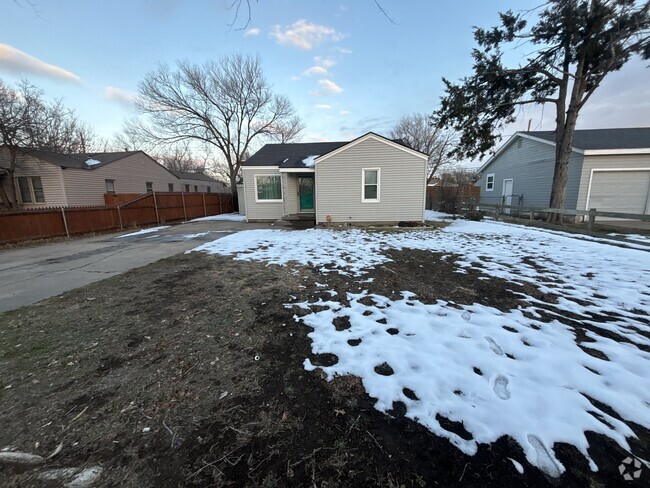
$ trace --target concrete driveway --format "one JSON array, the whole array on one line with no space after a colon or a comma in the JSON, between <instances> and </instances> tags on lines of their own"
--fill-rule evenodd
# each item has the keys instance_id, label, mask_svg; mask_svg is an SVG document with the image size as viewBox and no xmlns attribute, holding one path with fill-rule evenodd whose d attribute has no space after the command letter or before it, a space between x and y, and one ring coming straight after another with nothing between
<instances>
[{"instance_id":1,"label":"concrete driveway","mask_svg":"<svg viewBox=\"0 0 650 488\"><path fill-rule=\"evenodd\" d=\"M211 241L242 230L258 228L278 228L282 225L260 224L250 224L243 222L216 221L185 223L157 231L127 235L137 231L129 231L86 238L77 238L55 243L49 243L0 251L0 312L12 310L127 271L191 249L205 242Z\"/></svg>"}]
</instances>

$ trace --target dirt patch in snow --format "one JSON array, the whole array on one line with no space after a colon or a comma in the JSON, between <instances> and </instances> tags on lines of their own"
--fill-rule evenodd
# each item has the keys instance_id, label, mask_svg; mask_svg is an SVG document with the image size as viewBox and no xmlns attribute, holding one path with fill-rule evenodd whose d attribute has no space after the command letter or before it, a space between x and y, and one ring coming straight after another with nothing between
<instances>
[{"instance_id":1,"label":"dirt patch in snow","mask_svg":"<svg viewBox=\"0 0 650 488\"><path fill-rule=\"evenodd\" d=\"M47 456L62 441L63 450L43 465L26 469L0 465L1 486L42 486L37 474L46 469L102 466L100 486L417 486L551 486L555 484L526 462L521 476L508 458L524 459L520 446L505 437L470 457L403 415L403 406L395 405L390 416L378 412L358 379L343 376L326 383L321 372L303 370L304 358L329 363L337 358L312 355L308 328L294 320L293 316L310 312L284 308L285 302L332 298L327 290L337 290L337 301L361 288L395 298L406 289L426 301L441 299L461 303L480 303L504 310L518 307L517 291L536 296L534 291L498 279L483 280L478 272L458 273L452 258L419 251L395 251L391 261L362 277L374 279L359 286L359 280L335 274L321 275L307 266L280 267L197 253L177 256L45 301L40 304L0 315L0 387L2 442L21 451ZM600 437L591 436L592 456L602 469L594 474L573 447L555 449L568 470L559 481L562 486L640 486L643 480L625 483L617 468L626 455L616 444ZM635 451L648 454L648 431L638 427ZM463 425L448 425L463 433Z\"/></svg>"}]
</instances>

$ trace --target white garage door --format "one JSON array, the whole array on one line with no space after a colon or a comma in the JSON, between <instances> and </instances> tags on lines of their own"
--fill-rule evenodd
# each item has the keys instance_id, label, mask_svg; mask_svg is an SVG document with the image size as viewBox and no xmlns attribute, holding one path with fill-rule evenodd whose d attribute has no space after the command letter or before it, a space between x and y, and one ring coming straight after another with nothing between
<instances>
[{"instance_id":1,"label":"white garage door","mask_svg":"<svg viewBox=\"0 0 650 488\"><path fill-rule=\"evenodd\" d=\"M619 212L641 214L650 212L650 170L635 170L633 171L594 171L592 179L588 207L603 211Z\"/></svg>"}]
</instances>

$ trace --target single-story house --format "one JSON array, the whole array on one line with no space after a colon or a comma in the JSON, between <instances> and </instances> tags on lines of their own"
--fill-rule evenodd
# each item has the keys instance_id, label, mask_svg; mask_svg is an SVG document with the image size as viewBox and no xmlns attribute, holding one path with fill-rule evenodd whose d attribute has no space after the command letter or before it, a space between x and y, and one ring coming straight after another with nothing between
<instances>
[{"instance_id":1,"label":"single-story house","mask_svg":"<svg viewBox=\"0 0 650 488\"><path fill-rule=\"evenodd\" d=\"M227 191L224 184L203 174L172 172L142 151L63 154L42 150L24 149L19 152L16 170L14 175L17 197L25 208L104 205L104 193L144 193L152 191L163 192L218 192ZM0 169L9 167L10 161L9 149L0 146ZM8 194L10 190L5 170L5 176L0 175L0 183Z\"/></svg>"},{"instance_id":2,"label":"single-story house","mask_svg":"<svg viewBox=\"0 0 650 488\"><path fill-rule=\"evenodd\" d=\"M336 223L393 223L401 221L424 221L427 155L409 148L400 142L370 132L352 141L330 142L267 144L242 164L245 207L247 221L298 220L312 220L317 224L329 222Z\"/></svg>"},{"instance_id":3,"label":"single-story house","mask_svg":"<svg viewBox=\"0 0 650 488\"><path fill-rule=\"evenodd\" d=\"M606 129L576 130L568 170L568 179L565 198L565 208L583 210L594 209L605 211L644 214L650 213L650 128L620 128ZM481 189L480 199L482 203L502 203L514 205L549 207L555 159L555 133L551 131L516 132L480 169L481 177L478 183Z\"/></svg>"}]
</instances>

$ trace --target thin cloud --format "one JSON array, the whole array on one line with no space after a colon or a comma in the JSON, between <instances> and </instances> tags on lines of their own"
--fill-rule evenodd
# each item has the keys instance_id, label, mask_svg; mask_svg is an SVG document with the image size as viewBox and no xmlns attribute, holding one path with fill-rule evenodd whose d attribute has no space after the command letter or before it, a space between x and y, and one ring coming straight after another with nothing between
<instances>
[{"instance_id":1,"label":"thin cloud","mask_svg":"<svg viewBox=\"0 0 650 488\"><path fill-rule=\"evenodd\" d=\"M107 100L113 101L126 106L133 107L137 97L137 94L112 86L108 86L104 89L103 98Z\"/></svg>"},{"instance_id":2,"label":"thin cloud","mask_svg":"<svg viewBox=\"0 0 650 488\"><path fill-rule=\"evenodd\" d=\"M331 106L327 104L318 104L314 106L317 109L323 110L327 110L331 109Z\"/></svg>"},{"instance_id":3,"label":"thin cloud","mask_svg":"<svg viewBox=\"0 0 650 488\"><path fill-rule=\"evenodd\" d=\"M77 75L60 67L42 61L37 58L19 50L12 46L5 44L0 44L0 69L20 75L30 74L68 81L81 82L81 78Z\"/></svg>"},{"instance_id":4,"label":"thin cloud","mask_svg":"<svg viewBox=\"0 0 650 488\"><path fill-rule=\"evenodd\" d=\"M299 76L294 76L296 75L290 77L292 78L289 78L293 81L297 81L301 79Z\"/></svg>"},{"instance_id":5,"label":"thin cloud","mask_svg":"<svg viewBox=\"0 0 650 488\"><path fill-rule=\"evenodd\" d=\"M341 87L334 82L330 80L326 79L322 79L317 82L328 92L334 94L339 94L344 91Z\"/></svg>"},{"instance_id":6,"label":"thin cloud","mask_svg":"<svg viewBox=\"0 0 650 488\"><path fill-rule=\"evenodd\" d=\"M324 75L328 73L327 69L321 66L313 66L304 71L305 76L306 75Z\"/></svg>"},{"instance_id":7,"label":"thin cloud","mask_svg":"<svg viewBox=\"0 0 650 488\"><path fill-rule=\"evenodd\" d=\"M351 49L339 47L335 47L335 48L339 53L344 54L352 54L353 51Z\"/></svg>"},{"instance_id":8,"label":"thin cloud","mask_svg":"<svg viewBox=\"0 0 650 488\"><path fill-rule=\"evenodd\" d=\"M339 114L342 115L349 115L351 112L348 110L340 110Z\"/></svg>"},{"instance_id":9,"label":"thin cloud","mask_svg":"<svg viewBox=\"0 0 650 488\"><path fill-rule=\"evenodd\" d=\"M244 32L244 36L246 37L253 36L257 36L261 33L261 29L257 28L250 28Z\"/></svg>"},{"instance_id":10,"label":"thin cloud","mask_svg":"<svg viewBox=\"0 0 650 488\"><path fill-rule=\"evenodd\" d=\"M281 27L280 25L274 25L270 34L271 37L276 39L277 43L283 45L291 45L306 50L312 49L328 41L335 42L343 38L343 35L338 32L333 28L308 22L303 19L301 19L288 26Z\"/></svg>"},{"instance_id":11,"label":"thin cloud","mask_svg":"<svg viewBox=\"0 0 650 488\"><path fill-rule=\"evenodd\" d=\"M328 69L335 65L335 61L327 58L324 59L319 56L315 56L314 60L316 64L303 72L304 75L324 75L328 74Z\"/></svg>"}]
</instances>

